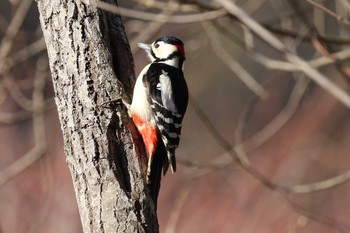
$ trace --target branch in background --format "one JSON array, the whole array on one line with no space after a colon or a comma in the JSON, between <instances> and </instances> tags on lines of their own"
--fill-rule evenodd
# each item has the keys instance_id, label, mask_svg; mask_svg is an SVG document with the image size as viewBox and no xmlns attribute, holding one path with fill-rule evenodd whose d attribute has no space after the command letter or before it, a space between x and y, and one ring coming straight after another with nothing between
<instances>
[{"instance_id":1,"label":"branch in background","mask_svg":"<svg viewBox=\"0 0 350 233\"><path fill-rule=\"evenodd\" d=\"M309 83L308 80L300 77L301 78L296 79L296 83L286 104L284 108L263 128L248 139L243 142L243 146L248 152L253 150L267 141L281 129L295 113L306 90ZM209 169L213 171L224 168L228 169L230 165L232 165L234 161L230 155L232 152L233 148L231 147L230 151L226 151L221 155L217 157L212 161L201 162L197 161L185 160L181 158L178 159L181 164L192 168ZM190 103L198 116L204 123L211 133L215 130L214 125L210 126L210 120L192 96ZM246 121L248 116L247 114L241 114L241 121ZM245 113L250 112L250 108L254 105L252 104L248 104ZM217 140L224 140L219 136L219 132L215 132ZM206 174L208 172L202 172L200 175Z\"/></svg>"},{"instance_id":2,"label":"branch in background","mask_svg":"<svg viewBox=\"0 0 350 233\"><path fill-rule=\"evenodd\" d=\"M199 11L203 8L202 7L196 4L191 4L181 3L181 4L177 1L172 1L164 2L152 0L153 1L135 0L133 1L146 7L159 9L165 11L163 10L170 12L179 12L177 11L184 12L201 12Z\"/></svg>"},{"instance_id":3,"label":"branch in background","mask_svg":"<svg viewBox=\"0 0 350 233\"><path fill-rule=\"evenodd\" d=\"M121 15L142 20L151 21L161 22L166 23L175 23L180 24L187 23L191 23L204 21L211 20L222 17L228 14L225 9L220 9L207 12L187 15L183 15L173 16L165 15L157 13L151 13L135 10L119 7L110 4L102 1L94 2L90 3L85 0L80 0L86 4L95 6L98 8L112 13Z\"/></svg>"},{"instance_id":4,"label":"branch in background","mask_svg":"<svg viewBox=\"0 0 350 233\"><path fill-rule=\"evenodd\" d=\"M315 49L317 51L323 56L334 60L334 65L339 72L342 76L344 80L348 82L349 85L350 83L350 76L347 74L346 69L340 62L341 61L336 60L332 57L327 44L319 35L320 35L319 30L316 26L312 21L310 21L305 12L301 6L299 1L295 0L289 0L289 2L292 8L295 13L301 20L306 27L310 30L311 38L311 43Z\"/></svg>"},{"instance_id":5,"label":"branch in background","mask_svg":"<svg viewBox=\"0 0 350 233\"><path fill-rule=\"evenodd\" d=\"M30 119L34 116L53 109L56 107L55 103L53 98L46 100L44 104L41 108L37 109L33 109L33 111L28 111L24 110L16 112L10 113L0 112L0 124L16 124L23 121Z\"/></svg>"},{"instance_id":6,"label":"branch in background","mask_svg":"<svg viewBox=\"0 0 350 233\"><path fill-rule=\"evenodd\" d=\"M328 35L325 35L319 34L319 38L326 43L341 44L350 44L350 38L346 37L340 37ZM294 31L283 29L277 28L273 26L267 24L263 24L261 25L270 31L278 35L285 36L289 37L296 38L298 37L298 33L295 33ZM309 35L305 35L302 39L304 41L311 42L312 38L313 37Z\"/></svg>"},{"instance_id":7,"label":"branch in background","mask_svg":"<svg viewBox=\"0 0 350 233\"><path fill-rule=\"evenodd\" d=\"M307 210L298 204L294 203L288 196L283 194L284 193L278 193L280 198L292 209L296 212L309 219L311 219L319 222L323 224L336 229L340 232L344 233L348 233L350 230L349 226L348 226L342 222L336 220L335 218L329 217L319 213L315 213L312 211ZM303 232L301 231L296 231L299 232Z\"/></svg>"},{"instance_id":8,"label":"branch in background","mask_svg":"<svg viewBox=\"0 0 350 233\"><path fill-rule=\"evenodd\" d=\"M243 147L244 143L242 143L242 135L244 128L244 118L241 118L236 131L235 143L235 147L232 147L228 141L218 132L206 114L202 110L195 100L191 96L190 102L195 111L198 116L208 129L210 133L221 147L222 147L229 153L233 160L238 162L238 163L247 173L251 175L263 185L268 188L278 193L281 197L287 198L286 194L305 194L328 189L344 183L350 180L350 170L340 175L322 181L309 184L301 185L289 186L277 184L273 182L258 171L251 165ZM348 228L344 223L337 222L330 218L313 213L289 201L287 204L295 211L303 215L327 225L332 226L344 232L344 227ZM291 101L299 102L297 97L291 99Z\"/></svg>"},{"instance_id":9,"label":"branch in background","mask_svg":"<svg viewBox=\"0 0 350 233\"><path fill-rule=\"evenodd\" d=\"M0 44L0 61L2 60L8 55L12 48L15 36L16 36L21 26L22 25L32 3L32 1L30 0L22 0L15 13L15 14L12 19L10 24L7 29L6 33Z\"/></svg>"},{"instance_id":10,"label":"branch in background","mask_svg":"<svg viewBox=\"0 0 350 233\"><path fill-rule=\"evenodd\" d=\"M264 28L233 3L227 0L216 0L220 5L226 8L229 12L250 29L258 36L269 45L276 50L284 55L285 58L291 63L299 67L301 71L305 73L308 77L314 81L325 90L336 98L346 106L350 109L350 97L345 91L340 88L317 70L312 67L305 61L287 48L282 42L267 30Z\"/></svg>"},{"instance_id":11,"label":"branch in background","mask_svg":"<svg viewBox=\"0 0 350 233\"><path fill-rule=\"evenodd\" d=\"M333 17L340 22L347 26L350 26L350 21L349 21L341 16L332 11L318 3L312 0L306 0L306 1L322 11Z\"/></svg>"},{"instance_id":12,"label":"branch in background","mask_svg":"<svg viewBox=\"0 0 350 233\"><path fill-rule=\"evenodd\" d=\"M221 24L214 20L215 26L219 31L234 43L246 50L251 57L256 61L268 69L292 72L302 71L298 66L286 61L278 60L270 58L259 52L255 49L253 45L252 38L246 39L247 35L251 37L252 32L250 34L249 29L245 30L246 27L243 26L244 40L243 40L238 36L234 34L230 33L230 30L226 30ZM345 61L350 59L350 49L347 50L343 50L335 53L328 54L330 55L326 57L324 56L307 61L313 68L320 68L331 65L336 65L336 61ZM303 35L303 37L300 37L299 33L294 33L292 37L295 38L299 38L304 41L307 40L311 43L311 37L308 35ZM345 39L345 43L350 43L350 39ZM268 28L267 24L263 26ZM339 41L339 44L342 44L342 41ZM245 43L245 47L241 45ZM286 29L280 29L283 31ZM334 43L338 43L335 40ZM324 41L328 43L325 39ZM271 30L271 27L268 29Z\"/></svg>"},{"instance_id":13,"label":"branch in background","mask_svg":"<svg viewBox=\"0 0 350 233\"><path fill-rule=\"evenodd\" d=\"M328 189L339 185L349 181L350 179L350 170L340 175L318 182L308 184L300 185L288 186L274 183L254 168L251 164L246 153L242 139L242 135L245 127L245 117L241 117L237 127L235 139L235 145L234 147L220 134L204 111L201 108L192 96L190 96L190 103L197 115L213 137L216 141L225 151L229 153L233 160L238 162L238 163L242 168L256 179L265 186L272 190L277 190L285 193L304 194ZM298 102L300 97L296 96L291 99L294 103L294 101ZM291 114L295 110L293 104L290 105L292 111L286 114Z\"/></svg>"},{"instance_id":14,"label":"branch in background","mask_svg":"<svg viewBox=\"0 0 350 233\"><path fill-rule=\"evenodd\" d=\"M139 49L139 47L135 45L140 42L145 42L150 40L152 36L153 36L162 28L165 23L166 22L151 22L149 23L143 23L142 30L139 30L136 36L132 38L131 42L130 40L130 45L132 53L136 53ZM163 10L161 13L162 15L166 15L168 14L168 17L171 17L172 12L168 13L167 12L167 10ZM168 3L171 4L171 2Z\"/></svg>"},{"instance_id":15,"label":"branch in background","mask_svg":"<svg viewBox=\"0 0 350 233\"><path fill-rule=\"evenodd\" d=\"M45 42L43 37L42 37L29 45L15 53L11 55L6 57L6 59L0 60L0 75L4 74L6 72L21 62L22 62L47 49L46 48Z\"/></svg>"},{"instance_id":16,"label":"branch in background","mask_svg":"<svg viewBox=\"0 0 350 233\"><path fill-rule=\"evenodd\" d=\"M254 93L261 98L265 100L268 96L268 93L250 74L235 60L232 57L227 51L227 50L222 47L220 40L218 36L218 33L213 25L209 22L202 25L207 35L210 40L212 48L220 60L227 65L234 74Z\"/></svg>"},{"instance_id":17,"label":"branch in background","mask_svg":"<svg viewBox=\"0 0 350 233\"><path fill-rule=\"evenodd\" d=\"M35 146L28 152L19 159L9 166L0 172L0 187L17 175L23 171L35 162L45 153L46 149L46 138L44 116L43 112L38 112L40 113L33 112L33 120L34 140ZM38 60L37 64L34 84L33 99L33 109L42 109L44 102L44 96L45 80L47 75L48 69L47 57L45 57Z\"/></svg>"},{"instance_id":18,"label":"branch in background","mask_svg":"<svg viewBox=\"0 0 350 233\"><path fill-rule=\"evenodd\" d=\"M310 81L302 77L296 78L296 83L293 89L287 102L282 110L275 116L273 120L272 120L259 131L250 138L244 141L242 146L249 152L255 149L260 146L268 140L280 130L291 118L295 113L300 103ZM240 117L244 118L241 120L247 121L248 114L244 114ZM245 113L250 112L249 108Z\"/></svg>"},{"instance_id":19,"label":"branch in background","mask_svg":"<svg viewBox=\"0 0 350 233\"><path fill-rule=\"evenodd\" d=\"M15 77L10 73L6 72L3 77L2 83L3 85L7 90L7 91L17 105L21 107L23 109L29 111L33 111L33 108L36 107L34 103L33 105L34 100L32 100L26 97L23 92L22 92L18 86L16 80L15 82Z\"/></svg>"},{"instance_id":20,"label":"branch in background","mask_svg":"<svg viewBox=\"0 0 350 233\"><path fill-rule=\"evenodd\" d=\"M340 175L318 182L308 184L300 185L288 186L275 183L271 181L266 177L254 168L251 164L246 153L242 139L242 135L245 127L245 117L241 117L236 131L234 153L235 154L231 154L234 160L238 161L245 171L246 171L254 177L260 182L267 187L273 190L277 190L285 193L300 194L304 194L329 189L349 181L350 179L350 170Z\"/></svg>"},{"instance_id":21,"label":"branch in background","mask_svg":"<svg viewBox=\"0 0 350 233\"><path fill-rule=\"evenodd\" d=\"M295 65L288 62L277 60L276 60L269 58L262 54L255 52L250 54L252 55L251 56L258 62L264 66L269 69L285 71L292 72L301 71L299 67ZM334 64L334 59L341 60L345 60L350 59L350 48L349 50L345 50L332 54L333 59L332 59L328 57L321 57L308 61L309 65L315 68L321 68L325 66L332 65Z\"/></svg>"}]
</instances>

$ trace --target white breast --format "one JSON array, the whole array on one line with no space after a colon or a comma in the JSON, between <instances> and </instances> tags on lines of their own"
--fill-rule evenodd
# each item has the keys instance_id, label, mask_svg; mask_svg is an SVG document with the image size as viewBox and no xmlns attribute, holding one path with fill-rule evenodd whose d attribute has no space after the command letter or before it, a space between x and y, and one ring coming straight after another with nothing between
<instances>
[{"instance_id":1,"label":"white breast","mask_svg":"<svg viewBox=\"0 0 350 233\"><path fill-rule=\"evenodd\" d=\"M137 79L136 82L134 89L133 97L132 102L130 108L131 113L136 114L137 114L145 121L151 121L152 117L151 116L151 107L148 101L147 96L147 91L143 83L143 77L150 65L149 63L143 70L142 70Z\"/></svg>"}]
</instances>

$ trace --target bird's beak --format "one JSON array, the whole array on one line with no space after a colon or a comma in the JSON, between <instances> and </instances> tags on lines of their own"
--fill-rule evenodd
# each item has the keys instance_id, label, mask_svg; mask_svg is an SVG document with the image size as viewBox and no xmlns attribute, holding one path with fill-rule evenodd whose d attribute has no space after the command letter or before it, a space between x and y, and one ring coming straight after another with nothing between
<instances>
[{"instance_id":1,"label":"bird's beak","mask_svg":"<svg viewBox=\"0 0 350 233\"><path fill-rule=\"evenodd\" d=\"M138 47L144 50L148 53L149 53L151 49L151 45L149 44L141 43L136 44L138 45Z\"/></svg>"}]
</instances>

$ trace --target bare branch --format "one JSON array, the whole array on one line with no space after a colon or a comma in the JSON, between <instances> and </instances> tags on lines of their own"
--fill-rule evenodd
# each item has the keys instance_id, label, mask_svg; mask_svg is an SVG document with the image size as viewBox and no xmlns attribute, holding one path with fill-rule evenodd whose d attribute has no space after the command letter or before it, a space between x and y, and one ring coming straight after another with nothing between
<instances>
[{"instance_id":1,"label":"bare branch","mask_svg":"<svg viewBox=\"0 0 350 233\"><path fill-rule=\"evenodd\" d=\"M344 183L350 180L350 170L342 174L326 180L309 184L289 186L277 184L271 181L261 173L254 168L251 164L244 148L244 144L242 140L242 134L245 127L245 122L244 118L241 118L236 131L235 142L234 148L217 130L212 123L208 117L202 110L196 102L194 98L190 96L190 102L195 111L198 116L208 129L211 135L214 137L218 144L228 152L234 161L237 161L242 168L265 186L273 190L277 190L286 193L302 194L325 190L339 185ZM298 102L294 99L291 100Z\"/></svg>"},{"instance_id":2,"label":"bare branch","mask_svg":"<svg viewBox=\"0 0 350 233\"><path fill-rule=\"evenodd\" d=\"M221 61L225 63L230 69L246 86L258 96L263 99L266 99L268 95L268 92L249 74L237 61L233 59L229 53L228 54L227 50L222 47L221 44L220 40L218 36L217 37L218 33L213 25L209 22L208 22L203 25L203 27L208 37L209 37L212 47L214 51Z\"/></svg>"},{"instance_id":3,"label":"bare branch","mask_svg":"<svg viewBox=\"0 0 350 233\"><path fill-rule=\"evenodd\" d=\"M22 0L16 11L14 16L12 19L10 24L7 29L5 36L1 41L0 46L0 60L3 60L9 53L11 51L14 40L14 38L18 32L20 27L22 24L33 1L29 0Z\"/></svg>"},{"instance_id":4,"label":"bare branch","mask_svg":"<svg viewBox=\"0 0 350 233\"><path fill-rule=\"evenodd\" d=\"M27 153L8 167L0 172L0 187L14 177L27 168L39 159L44 153L46 149L46 142L45 129L44 116L42 112L38 114L33 114L33 122L34 138L35 146ZM33 109L43 109L44 94L43 90L45 86L45 79L47 74L48 66L46 57L38 60L37 65L37 70L34 87L33 96Z\"/></svg>"},{"instance_id":5,"label":"bare branch","mask_svg":"<svg viewBox=\"0 0 350 233\"><path fill-rule=\"evenodd\" d=\"M285 106L276 116L273 120L266 125L258 132L249 139L243 142L243 146L247 151L251 151L261 145L269 139L274 135L289 121L296 111L304 94L309 83L308 80L302 77L298 77L295 85L290 96L288 101ZM247 118L243 114L242 117Z\"/></svg>"},{"instance_id":6,"label":"bare branch","mask_svg":"<svg viewBox=\"0 0 350 233\"><path fill-rule=\"evenodd\" d=\"M252 57L258 62L263 65L267 68L275 70L288 71L290 72L301 71L300 67L297 66L289 62L282 61L269 58L262 54L256 53L256 52L251 54ZM334 53L330 56L333 58L327 57L321 57L308 61L309 65L315 68L319 68L330 65L334 64L334 59L339 60L346 60L350 58L350 48L349 50L345 50L335 53Z\"/></svg>"},{"instance_id":7,"label":"bare branch","mask_svg":"<svg viewBox=\"0 0 350 233\"><path fill-rule=\"evenodd\" d=\"M143 5L143 6L155 8L168 11L169 12L175 12L179 11L184 12L196 12L200 11L200 7L198 5L192 4L181 3L177 1L172 1L164 2L152 0L153 1L135 0L135 2L136 2Z\"/></svg>"},{"instance_id":8,"label":"bare branch","mask_svg":"<svg viewBox=\"0 0 350 233\"><path fill-rule=\"evenodd\" d=\"M312 67L305 61L299 57L291 51L277 38L259 24L233 3L227 0L215 0L219 3L229 11L232 15L236 17L269 45L276 50L283 54L288 61L298 67L310 78L332 95L345 105L350 108L350 96L343 90L331 81L317 70Z\"/></svg>"},{"instance_id":9,"label":"bare branch","mask_svg":"<svg viewBox=\"0 0 350 233\"><path fill-rule=\"evenodd\" d=\"M53 98L46 100L43 106L37 109L32 109L32 111L30 111L24 110L12 113L10 113L0 112L0 123L5 124L15 124L25 120L31 119L34 116L38 114L40 114L49 110L51 110L56 107L55 103Z\"/></svg>"},{"instance_id":10,"label":"bare branch","mask_svg":"<svg viewBox=\"0 0 350 233\"><path fill-rule=\"evenodd\" d=\"M319 38L326 43L333 44L350 44L350 39L349 37L328 35L322 34L318 34ZM275 34L287 37L297 38L298 36L298 34L293 31L284 29L280 29L275 27L268 24L262 24L264 27ZM313 37L309 35L305 35L302 39L302 40L307 42L311 42L312 38Z\"/></svg>"},{"instance_id":11,"label":"bare branch","mask_svg":"<svg viewBox=\"0 0 350 233\"><path fill-rule=\"evenodd\" d=\"M350 21L349 21L341 16L332 11L318 3L312 0L306 0L306 1L322 11L333 17L339 21L340 22L347 26L350 26Z\"/></svg>"},{"instance_id":12,"label":"bare branch","mask_svg":"<svg viewBox=\"0 0 350 233\"><path fill-rule=\"evenodd\" d=\"M299 213L308 218L319 222L326 225L334 228L343 233L349 233L350 229L348 225L336 220L335 218L329 217L323 215L318 213L314 213L313 211L308 210L301 206L295 203L286 195L282 193L278 193L279 195L285 203L287 203L289 207L293 209L295 212Z\"/></svg>"},{"instance_id":13,"label":"bare branch","mask_svg":"<svg viewBox=\"0 0 350 233\"><path fill-rule=\"evenodd\" d=\"M7 71L12 68L19 63L24 61L41 52L47 49L46 48L45 42L43 37L41 37L41 38L17 52L7 57L5 58L7 59L0 60L0 74L4 74Z\"/></svg>"},{"instance_id":14,"label":"bare branch","mask_svg":"<svg viewBox=\"0 0 350 233\"><path fill-rule=\"evenodd\" d=\"M238 161L242 168L250 174L260 182L267 187L273 190L277 190L286 193L301 194L305 194L313 192L325 190L345 183L350 180L350 170L340 175L318 182L308 184L289 186L278 184L271 181L261 173L254 168L251 164L245 150L244 145L242 141L242 134L245 127L244 118L241 118L236 131L235 143L234 152L236 153L231 153L232 158L237 161Z\"/></svg>"},{"instance_id":15,"label":"bare branch","mask_svg":"<svg viewBox=\"0 0 350 233\"><path fill-rule=\"evenodd\" d=\"M157 13L151 13L135 10L119 7L106 3L107 2L98 1L91 3L98 8L115 14L119 14L125 16L142 20L159 22L168 23L174 23L178 24L191 23L211 20L222 17L227 15L227 10L223 9L214 10L209 12L199 13L188 15L183 15L173 16L169 17L169 15L164 15ZM91 4L85 0L80 0L86 4Z\"/></svg>"}]
</instances>

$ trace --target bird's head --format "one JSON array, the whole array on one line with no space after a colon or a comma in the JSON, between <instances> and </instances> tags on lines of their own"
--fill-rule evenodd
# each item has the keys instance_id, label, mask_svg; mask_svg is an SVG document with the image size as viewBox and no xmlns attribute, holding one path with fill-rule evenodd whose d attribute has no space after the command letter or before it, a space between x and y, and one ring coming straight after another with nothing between
<instances>
[{"instance_id":1,"label":"bird's head","mask_svg":"<svg viewBox=\"0 0 350 233\"><path fill-rule=\"evenodd\" d=\"M138 43L138 46L146 51L148 55L152 62L163 62L173 66L177 66L178 68L182 67L183 62L185 59L185 53L184 46L183 42L179 39L173 36L163 36L155 41L151 44Z\"/></svg>"}]
</instances>

